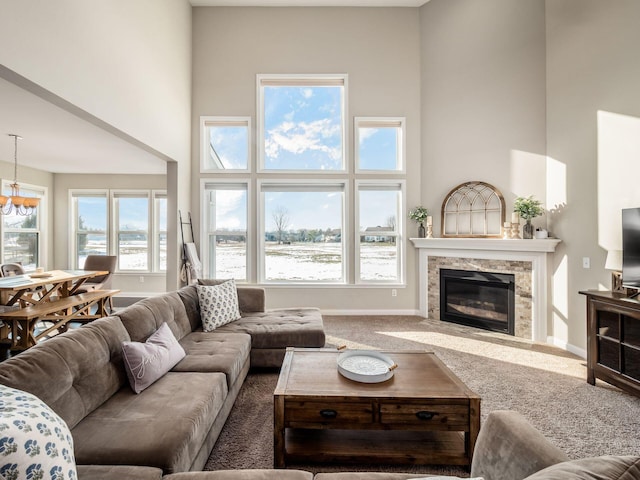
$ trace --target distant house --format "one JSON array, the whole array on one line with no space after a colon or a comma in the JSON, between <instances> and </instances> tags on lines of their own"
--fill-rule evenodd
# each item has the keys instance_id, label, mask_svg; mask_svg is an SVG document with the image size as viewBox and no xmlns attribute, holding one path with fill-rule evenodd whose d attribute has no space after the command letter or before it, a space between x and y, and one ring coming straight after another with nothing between
<instances>
[{"instance_id":1,"label":"distant house","mask_svg":"<svg viewBox=\"0 0 640 480\"><path fill-rule=\"evenodd\" d=\"M378 226L374 227L367 227L364 232L364 242L394 242L394 236L386 235L387 232L392 232L394 231L392 227L387 227Z\"/></svg>"}]
</instances>

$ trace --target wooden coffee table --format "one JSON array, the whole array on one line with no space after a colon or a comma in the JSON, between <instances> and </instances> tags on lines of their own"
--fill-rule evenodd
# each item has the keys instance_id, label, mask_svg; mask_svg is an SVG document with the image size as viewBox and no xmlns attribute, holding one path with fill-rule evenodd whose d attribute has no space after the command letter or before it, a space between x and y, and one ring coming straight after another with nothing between
<instances>
[{"instance_id":1,"label":"wooden coffee table","mask_svg":"<svg viewBox=\"0 0 640 480\"><path fill-rule=\"evenodd\" d=\"M473 392L431 352L420 351L384 352L398 364L393 377L387 381L373 384L361 383L347 379L338 372L336 361L340 352L330 349L304 349L288 348L274 394L274 467L284 468L287 462L309 462L411 464L438 464L470 466L475 444L480 427L480 397Z\"/></svg>"}]
</instances>

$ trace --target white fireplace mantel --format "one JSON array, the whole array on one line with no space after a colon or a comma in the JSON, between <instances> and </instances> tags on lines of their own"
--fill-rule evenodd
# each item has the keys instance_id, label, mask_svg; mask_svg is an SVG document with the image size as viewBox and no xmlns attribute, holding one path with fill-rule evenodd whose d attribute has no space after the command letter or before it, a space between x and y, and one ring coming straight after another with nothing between
<instances>
[{"instance_id":1,"label":"white fireplace mantel","mask_svg":"<svg viewBox=\"0 0 640 480\"><path fill-rule=\"evenodd\" d=\"M414 245L419 251L419 285L420 289L419 302L420 314L424 317L428 317L428 260L429 256L442 257L471 258L512 261L527 261L532 263L532 309L532 341L547 342L547 320L550 310L548 300L550 289L550 281L548 273L551 267L551 259L561 239L505 239L473 238L410 238Z\"/></svg>"}]
</instances>

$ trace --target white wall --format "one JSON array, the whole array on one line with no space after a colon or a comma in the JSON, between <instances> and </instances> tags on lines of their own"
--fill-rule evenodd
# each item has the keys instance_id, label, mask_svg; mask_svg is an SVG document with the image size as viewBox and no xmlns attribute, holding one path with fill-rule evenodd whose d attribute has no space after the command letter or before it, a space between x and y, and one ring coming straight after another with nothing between
<instances>
[{"instance_id":1,"label":"white wall","mask_svg":"<svg viewBox=\"0 0 640 480\"><path fill-rule=\"evenodd\" d=\"M0 20L0 63L31 81L177 161L185 160L189 157L191 81L191 8L187 0L91 0L58 0L54 2L43 0L2 0Z\"/></svg>"},{"instance_id":2,"label":"white wall","mask_svg":"<svg viewBox=\"0 0 640 480\"><path fill-rule=\"evenodd\" d=\"M434 214L434 231L440 236L440 214L442 203L448 192L461 183L477 180L484 181L497 187L504 194L509 220L515 196L534 194L540 200L545 201L545 75L544 0L432 0L421 8L422 112L422 201Z\"/></svg>"},{"instance_id":3,"label":"white wall","mask_svg":"<svg viewBox=\"0 0 640 480\"><path fill-rule=\"evenodd\" d=\"M566 172L566 203L553 218L553 229L563 240L556 258L554 332L557 339L570 345L584 347L586 342L585 317L585 299L577 292L585 289L610 288L610 273L604 269L607 248L620 249L620 209L624 207L640 207L640 189L638 185L640 122L640 28L640 3L636 0L548 0L546 4L547 82L547 136L549 157ZM582 257L590 257L591 269L582 268Z\"/></svg>"},{"instance_id":4,"label":"white wall","mask_svg":"<svg viewBox=\"0 0 640 480\"><path fill-rule=\"evenodd\" d=\"M192 157L192 205L199 205L199 193L195 187L199 182L199 116L204 115L251 116L255 131L256 89L256 73L345 73L349 75L348 110L350 132L353 116L405 116L407 121L407 203L416 206L420 200L420 39L418 10L413 8L239 8L204 7L193 10L193 56ZM415 268L417 256L407 240L407 288L398 289L398 297L391 297L391 289L345 287L335 288L268 288L267 299L270 307L305 305L317 306L326 310L415 311L417 304L417 279ZM416 236L416 225L408 225L408 236ZM193 208L194 218L199 218L200 212ZM349 159L353 150L350 138Z\"/></svg>"}]
</instances>

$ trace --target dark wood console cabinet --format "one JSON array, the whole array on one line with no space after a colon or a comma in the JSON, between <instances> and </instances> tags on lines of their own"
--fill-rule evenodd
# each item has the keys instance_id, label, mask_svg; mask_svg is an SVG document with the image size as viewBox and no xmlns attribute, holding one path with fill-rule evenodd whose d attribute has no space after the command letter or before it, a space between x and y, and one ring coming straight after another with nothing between
<instances>
[{"instance_id":1,"label":"dark wood console cabinet","mask_svg":"<svg viewBox=\"0 0 640 480\"><path fill-rule=\"evenodd\" d=\"M636 298L629 298L625 295L607 291L588 290L579 292L587 297L587 381L594 386L596 378L607 382L635 395L640 396L640 301Z\"/></svg>"}]
</instances>

